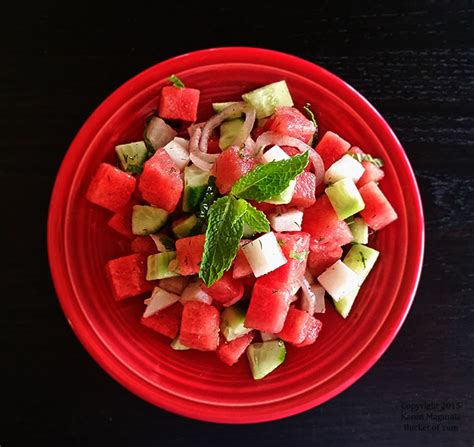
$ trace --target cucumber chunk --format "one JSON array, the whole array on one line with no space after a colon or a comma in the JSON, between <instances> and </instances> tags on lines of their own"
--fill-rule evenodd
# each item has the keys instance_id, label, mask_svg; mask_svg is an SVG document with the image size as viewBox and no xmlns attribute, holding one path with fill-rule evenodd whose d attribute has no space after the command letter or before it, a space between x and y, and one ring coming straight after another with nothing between
<instances>
[{"instance_id":1,"label":"cucumber chunk","mask_svg":"<svg viewBox=\"0 0 474 447\"><path fill-rule=\"evenodd\" d=\"M358 280L358 287L343 297L338 301L334 303L337 311L344 319L348 316L362 284L372 269L378 259L379 251L363 245L355 244L349 251L345 257L343 263L356 273Z\"/></svg>"},{"instance_id":2,"label":"cucumber chunk","mask_svg":"<svg viewBox=\"0 0 474 447\"><path fill-rule=\"evenodd\" d=\"M231 146L233 142L234 142L241 132L244 124L244 120L240 118L229 120L223 122L220 127L220 131L219 146L221 150L224 150Z\"/></svg>"},{"instance_id":3,"label":"cucumber chunk","mask_svg":"<svg viewBox=\"0 0 474 447\"><path fill-rule=\"evenodd\" d=\"M169 251L148 256L147 261L147 269L146 278L148 281L180 276L178 273L170 269L169 266L170 262L176 258L176 251Z\"/></svg>"},{"instance_id":4,"label":"cucumber chunk","mask_svg":"<svg viewBox=\"0 0 474 447\"><path fill-rule=\"evenodd\" d=\"M333 163L328 169L325 174L324 179L324 183L334 183L344 178L348 178L352 179L356 184L363 174L365 170L361 163L360 163L350 155L346 154L340 159Z\"/></svg>"},{"instance_id":5,"label":"cucumber chunk","mask_svg":"<svg viewBox=\"0 0 474 447\"><path fill-rule=\"evenodd\" d=\"M194 235L199 232L194 231L197 229L198 219L194 214L183 219L178 220L174 222L171 226L173 232L177 238L182 238Z\"/></svg>"},{"instance_id":6,"label":"cucumber chunk","mask_svg":"<svg viewBox=\"0 0 474 447\"><path fill-rule=\"evenodd\" d=\"M317 277L318 281L329 294L330 294L334 301L338 301L349 294L358 287L358 282L359 280L357 275L354 271L341 261L338 260Z\"/></svg>"},{"instance_id":7,"label":"cucumber chunk","mask_svg":"<svg viewBox=\"0 0 474 447\"><path fill-rule=\"evenodd\" d=\"M132 232L136 235L149 235L158 231L163 227L167 220L168 214L165 210L156 207L144 205L133 205L132 222Z\"/></svg>"},{"instance_id":8,"label":"cucumber chunk","mask_svg":"<svg viewBox=\"0 0 474 447\"><path fill-rule=\"evenodd\" d=\"M281 340L273 340L260 343L252 343L247 349L247 355L254 380L258 380L261 379L273 371L284 362L286 354L286 350L284 342Z\"/></svg>"},{"instance_id":9,"label":"cucumber chunk","mask_svg":"<svg viewBox=\"0 0 474 447\"><path fill-rule=\"evenodd\" d=\"M365 208L365 204L353 180L349 178L345 178L338 181L324 190L339 219L343 220L357 213Z\"/></svg>"},{"instance_id":10,"label":"cucumber chunk","mask_svg":"<svg viewBox=\"0 0 474 447\"><path fill-rule=\"evenodd\" d=\"M353 236L353 242L360 244L368 244L368 225L362 218L358 217L353 219L354 220L348 223Z\"/></svg>"},{"instance_id":11,"label":"cucumber chunk","mask_svg":"<svg viewBox=\"0 0 474 447\"><path fill-rule=\"evenodd\" d=\"M181 343L179 337L176 337L171 343L170 345L172 349L177 350L189 350L190 348L186 346Z\"/></svg>"},{"instance_id":12,"label":"cucumber chunk","mask_svg":"<svg viewBox=\"0 0 474 447\"><path fill-rule=\"evenodd\" d=\"M243 100L251 104L256 110L256 114L258 119L270 116L274 113L277 107L286 106L293 106L293 101L286 82L283 80L262 87L242 95Z\"/></svg>"},{"instance_id":13,"label":"cucumber chunk","mask_svg":"<svg viewBox=\"0 0 474 447\"><path fill-rule=\"evenodd\" d=\"M145 143L142 141L135 142L116 146L115 150L119 159L122 169L127 172L133 173L137 173L141 172L143 163L146 161L147 155L147 149Z\"/></svg>"},{"instance_id":14,"label":"cucumber chunk","mask_svg":"<svg viewBox=\"0 0 474 447\"><path fill-rule=\"evenodd\" d=\"M243 309L238 305L234 305L227 308L222 312L221 316L220 329L222 333L225 337L227 341L231 341L252 331L251 329L244 327L245 313Z\"/></svg>"},{"instance_id":15,"label":"cucumber chunk","mask_svg":"<svg viewBox=\"0 0 474 447\"><path fill-rule=\"evenodd\" d=\"M197 210L205 194L210 175L210 172L203 171L196 166L193 165L185 167L184 171L184 182L183 205L183 211L190 212Z\"/></svg>"}]
</instances>

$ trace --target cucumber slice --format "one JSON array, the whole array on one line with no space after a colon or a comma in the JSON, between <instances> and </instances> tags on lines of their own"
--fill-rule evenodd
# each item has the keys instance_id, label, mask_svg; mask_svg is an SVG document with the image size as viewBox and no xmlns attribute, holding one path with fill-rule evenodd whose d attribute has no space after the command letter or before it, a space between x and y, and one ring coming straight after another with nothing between
<instances>
[{"instance_id":1,"label":"cucumber slice","mask_svg":"<svg viewBox=\"0 0 474 447\"><path fill-rule=\"evenodd\" d=\"M274 340L261 343L252 343L247 349L247 355L254 380L258 380L261 379L273 371L284 362L286 354L286 350L284 342L281 340Z\"/></svg>"},{"instance_id":2,"label":"cucumber slice","mask_svg":"<svg viewBox=\"0 0 474 447\"><path fill-rule=\"evenodd\" d=\"M354 271L341 261L339 260L326 269L323 273L318 276L318 281L331 296L333 300L337 301L351 293L358 287L359 280L358 276Z\"/></svg>"},{"instance_id":3,"label":"cucumber slice","mask_svg":"<svg viewBox=\"0 0 474 447\"><path fill-rule=\"evenodd\" d=\"M156 207L144 205L133 205L132 222L132 232L136 235L147 235L158 232L163 227L167 220L168 214L165 210Z\"/></svg>"},{"instance_id":4,"label":"cucumber slice","mask_svg":"<svg viewBox=\"0 0 474 447\"><path fill-rule=\"evenodd\" d=\"M190 348L186 346L181 343L179 337L176 337L171 343L170 345L172 349L181 351L184 350L189 350Z\"/></svg>"},{"instance_id":5,"label":"cucumber slice","mask_svg":"<svg viewBox=\"0 0 474 447\"><path fill-rule=\"evenodd\" d=\"M274 113L277 107L286 106L293 106L293 101L286 82L283 80L262 87L242 95L243 100L251 104L256 110L256 114L258 119L270 116Z\"/></svg>"},{"instance_id":6,"label":"cucumber slice","mask_svg":"<svg viewBox=\"0 0 474 447\"><path fill-rule=\"evenodd\" d=\"M343 262L356 273L358 280L358 287L338 301L334 303L337 311L344 319L348 316L362 284L372 269L378 259L379 253L378 251L367 246L356 244L349 251L345 257Z\"/></svg>"},{"instance_id":7,"label":"cucumber slice","mask_svg":"<svg viewBox=\"0 0 474 447\"><path fill-rule=\"evenodd\" d=\"M356 184L363 174L365 170L361 163L360 163L350 155L347 154L332 164L325 173L324 180L325 183L334 183L344 178L348 178L352 179Z\"/></svg>"},{"instance_id":8,"label":"cucumber slice","mask_svg":"<svg viewBox=\"0 0 474 447\"><path fill-rule=\"evenodd\" d=\"M183 205L183 211L190 212L197 210L205 194L210 175L210 172L203 171L196 166L193 165L185 167L184 171L184 182Z\"/></svg>"},{"instance_id":9,"label":"cucumber slice","mask_svg":"<svg viewBox=\"0 0 474 447\"><path fill-rule=\"evenodd\" d=\"M240 118L236 118L238 119L233 119L223 122L220 127L220 131L219 146L221 150L224 150L231 146L237 137L241 132L244 124L244 120Z\"/></svg>"},{"instance_id":10,"label":"cucumber slice","mask_svg":"<svg viewBox=\"0 0 474 447\"><path fill-rule=\"evenodd\" d=\"M146 280L150 281L173 277L180 276L178 273L170 269L169 266L170 262L176 258L176 251L169 251L148 256L147 261L147 267Z\"/></svg>"},{"instance_id":11,"label":"cucumber slice","mask_svg":"<svg viewBox=\"0 0 474 447\"><path fill-rule=\"evenodd\" d=\"M360 244L368 244L368 225L362 218L358 217L353 219L354 220L348 223L353 236L353 242Z\"/></svg>"},{"instance_id":12,"label":"cucumber slice","mask_svg":"<svg viewBox=\"0 0 474 447\"><path fill-rule=\"evenodd\" d=\"M365 208L365 204L353 180L348 178L343 179L338 181L324 190L339 219L343 220L357 213Z\"/></svg>"},{"instance_id":13,"label":"cucumber slice","mask_svg":"<svg viewBox=\"0 0 474 447\"><path fill-rule=\"evenodd\" d=\"M142 141L135 142L116 146L115 149L123 170L132 173L137 173L141 172L143 163L144 163L147 157L147 149L145 143Z\"/></svg>"},{"instance_id":14,"label":"cucumber slice","mask_svg":"<svg viewBox=\"0 0 474 447\"><path fill-rule=\"evenodd\" d=\"M177 238L182 238L190 236L197 234L195 230L197 228L198 220L195 215L192 215L176 221L170 226L173 232Z\"/></svg>"},{"instance_id":15,"label":"cucumber slice","mask_svg":"<svg viewBox=\"0 0 474 447\"><path fill-rule=\"evenodd\" d=\"M274 233L270 232L264 234L256 239L243 246L242 249L250 265L255 276L258 277L270 272L285 264L287 260L284 255Z\"/></svg>"},{"instance_id":16,"label":"cucumber slice","mask_svg":"<svg viewBox=\"0 0 474 447\"><path fill-rule=\"evenodd\" d=\"M149 236L153 239L157 248L158 252L162 252L173 251L175 250L175 245L174 240L165 234L161 233L157 234L153 234Z\"/></svg>"},{"instance_id":17,"label":"cucumber slice","mask_svg":"<svg viewBox=\"0 0 474 447\"><path fill-rule=\"evenodd\" d=\"M212 103L213 112L217 113L223 111L223 110L231 105L236 104L236 101L230 101L232 102ZM236 114L230 116L229 119L241 118L242 114L243 113L234 113Z\"/></svg>"},{"instance_id":18,"label":"cucumber slice","mask_svg":"<svg viewBox=\"0 0 474 447\"><path fill-rule=\"evenodd\" d=\"M244 327L245 313L243 309L238 305L234 305L227 308L222 312L221 316L220 329L227 341L231 341L252 331L251 329Z\"/></svg>"}]
</instances>

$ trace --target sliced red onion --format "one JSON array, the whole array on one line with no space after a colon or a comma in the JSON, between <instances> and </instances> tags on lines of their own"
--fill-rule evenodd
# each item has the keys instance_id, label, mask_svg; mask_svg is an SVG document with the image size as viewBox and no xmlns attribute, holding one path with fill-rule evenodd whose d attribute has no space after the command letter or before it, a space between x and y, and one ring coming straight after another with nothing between
<instances>
[{"instance_id":1,"label":"sliced red onion","mask_svg":"<svg viewBox=\"0 0 474 447\"><path fill-rule=\"evenodd\" d=\"M153 116L148 123L144 133L145 138L148 140L155 150L164 146L175 138L178 133L162 119L158 117Z\"/></svg>"},{"instance_id":2,"label":"sliced red onion","mask_svg":"<svg viewBox=\"0 0 474 447\"><path fill-rule=\"evenodd\" d=\"M243 102L237 102L227 107L223 110L209 119L203 127L202 134L199 145L200 152L207 153L208 141L211 134L221 123L232 116L240 113L244 113L246 117L241 132L232 145L239 145L239 146L245 142L251 131L255 122L256 110L250 105Z\"/></svg>"},{"instance_id":3,"label":"sliced red onion","mask_svg":"<svg viewBox=\"0 0 474 447\"><path fill-rule=\"evenodd\" d=\"M202 129L203 125L196 125L190 139L189 143L190 159L192 163L202 170L206 171L210 171L213 165L219 154L210 154L204 153L199 150L199 142L201 138L202 134Z\"/></svg>"},{"instance_id":4,"label":"sliced red onion","mask_svg":"<svg viewBox=\"0 0 474 447\"><path fill-rule=\"evenodd\" d=\"M311 289L313 292L316 298L315 311L315 313L325 313L325 291L323 287L318 283L317 282L312 285L311 284Z\"/></svg>"},{"instance_id":5,"label":"sliced red onion","mask_svg":"<svg viewBox=\"0 0 474 447\"><path fill-rule=\"evenodd\" d=\"M263 133L257 138L256 143L257 148L265 147L269 145L288 146L295 147L302 153L309 151L309 157L314 167L314 171L316 176L316 185L319 185L323 181L324 173L324 164L319 154L310 146L296 138L269 131Z\"/></svg>"},{"instance_id":6,"label":"sliced red onion","mask_svg":"<svg viewBox=\"0 0 474 447\"><path fill-rule=\"evenodd\" d=\"M307 279L304 276L298 281L301 286L302 294L301 305L301 309L305 311L312 316L315 312L316 308L316 297Z\"/></svg>"}]
</instances>

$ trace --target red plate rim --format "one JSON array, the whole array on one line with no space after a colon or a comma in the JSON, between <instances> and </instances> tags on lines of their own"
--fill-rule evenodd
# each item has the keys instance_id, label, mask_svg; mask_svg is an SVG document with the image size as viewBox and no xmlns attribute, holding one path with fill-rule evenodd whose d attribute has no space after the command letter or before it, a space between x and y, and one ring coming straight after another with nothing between
<instances>
[{"instance_id":1,"label":"red plate rim","mask_svg":"<svg viewBox=\"0 0 474 447\"><path fill-rule=\"evenodd\" d=\"M424 251L424 220L421 198L414 174L403 148L391 128L371 104L352 87L330 72L315 64L295 56L273 50L248 47L222 47L195 51L172 58L157 64L140 73L122 85L100 104L83 125L72 142L61 164L54 186L50 202L47 231L49 263L55 288L66 318L81 342L97 363L122 385L150 403L177 414L204 421L237 424L270 421L294 415L324 403L350 386L371 368L386 350L396 336L406 317L413 301L420 278ZM258 63L265 65L291 67L303 76L322 79L331 84L341 97L369 122L380 138L396 153L398 160L409 180L404 185L403 196L413 204L414 212L411 216L409 239L410 252L407 261L399 294L403 302L391 310L384 325L361 354L352 360L344 373L330 379L332 386L327 392L289 397L295 401L283 408L274 409L270 403L264 414L252 414L252 407L240 408L238 417L227 414L221 406L199 403L164 392L157 394L155 389L152 393L146 381L129 370L126 365L110 353L99 337L88 324L72 291L69 279L60 260L65 252L63 236L65 223L62 209L67 202L74 175L73 159L81 148L82 142L93 137L96 127L101 125L107 118L108 110L112 105L121 103L149 79L157 69L170 73L202 63L225 63L229 62Z\"/></svg>"}]
</instances>

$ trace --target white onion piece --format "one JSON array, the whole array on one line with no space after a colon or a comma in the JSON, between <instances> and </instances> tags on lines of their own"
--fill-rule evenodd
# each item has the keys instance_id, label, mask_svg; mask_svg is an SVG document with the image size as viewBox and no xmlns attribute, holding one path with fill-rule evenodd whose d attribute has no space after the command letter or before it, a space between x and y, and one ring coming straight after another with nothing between
<instances>
[{"instance_id":1,"label":"white onion piece","mask_svg":"<svg viewBox=\"0 0 474 447\"><path fill-rule=\"evenodd\" d=\"M246 103L242 102L237 102L227 107L223 110L209 119L205 124L203 128L199 144L199 150L205 154L207 151L209 138L214 129L215 129L224 121L230 117L240 113L245 113L246 118L240 134L233 143L233 145L240 145L245 142L251 131L255 122L256 111L253 107Z\"/></svg>"},{"instance_id":2,"label":"white onion piece","mask_svg":"<svg viewBox=\"0 0 474 447\"><path fill-rule=\"evenodd\" d=\"M255 153L257 151L257 147L255 142L252 138L251 136L248 136L244 144L246 148Z\"/></svg>"},{"instance_id":3,"label":"white onion piece","mask_svg":"<svg viewBox=\"0 0 474 447\"><path fill-rule=\"evenodd\" d=\"M152 145L155 150L159 148L164 146L175 138L178 133L162 119L158 117L153 116L150 120L145 131L146 137Z\"/></svg>"},{"instance_id":4,"label":"white onion piece","mask_svg":"<svg viewBox=\"0 0 474 447\"><path fill-rule=\"evenodd\" d=\"M269 131L263 133L257 138L256 143L257 147L260 148L270 145L287 146L295 147L302 153L309 151L309 157L314 167L314 171L316 176L316 185L319 185L323 181L324 175L324 164L319 154L310 146L296 138Z\"/></svg>"},{"instance_id":5,"label":"white onion piece","mask_svg":"<svg viewBox=\"0 0 474 447\"><path fill-rule=\"evenodd\" d=\"M302 277L299 281L301 288L302 292L301 301L301 309L305 311L312 316L315 312L316 308L316 297L309 283L305 277Z\"/></svg>"},{"instance_id":6,"label":"white onion piece","mask_svg":"<svg viewBox=\"0 0 474 447\"><path fill-rule=\"evenodd\" d=\"M169 292L159 287L155 287L152 292L151 297L144 302L147 306L143 315L144 318L147 318L155 314L161 310L172 305L180 299L180 296Z\"/></svg>"}]
</instances>

